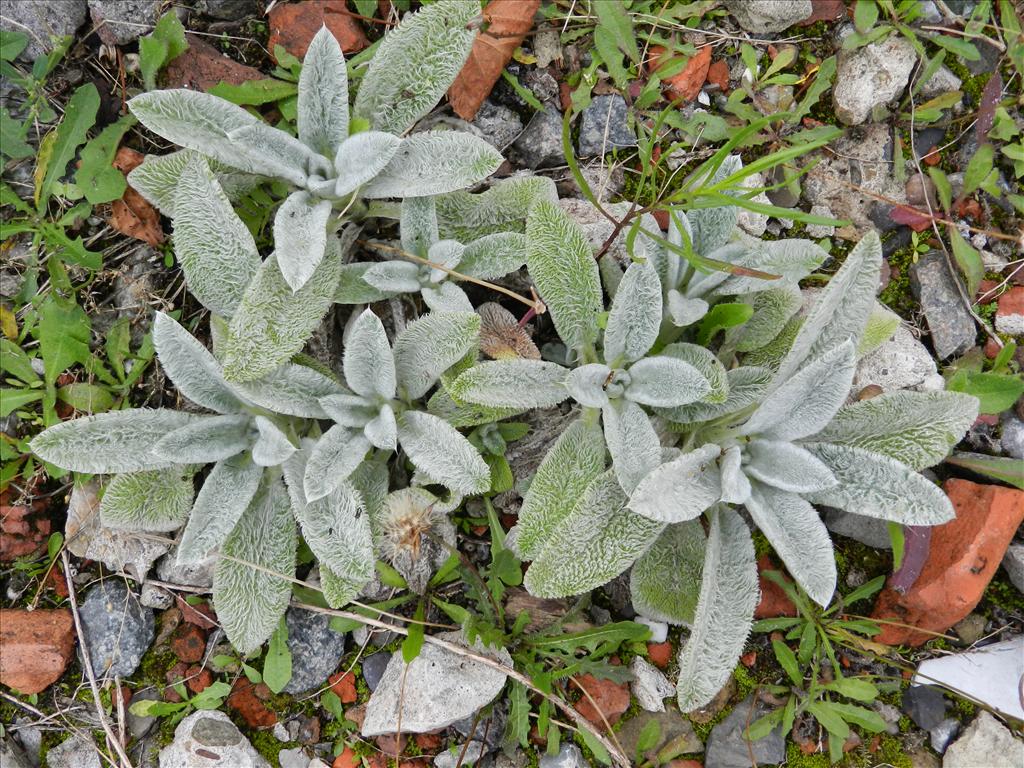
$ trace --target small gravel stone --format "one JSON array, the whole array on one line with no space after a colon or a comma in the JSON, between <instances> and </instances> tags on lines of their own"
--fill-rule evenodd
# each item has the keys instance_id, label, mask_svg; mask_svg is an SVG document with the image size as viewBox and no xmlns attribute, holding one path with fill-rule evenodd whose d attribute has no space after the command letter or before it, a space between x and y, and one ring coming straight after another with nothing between
<instances>
[{"instance_id":1,"label":"small gravel stone","mask_svg":"<svg viewBox=\"0 0 1024 768\"><path fill-rule=\"evenodd\" d=\"M296 608L290 608L285 615L288 629L288 645L292 658L292 676L282 691L294 695L325 685L329 675L336 670L344 653L346 635L330 629L330 616Z\"/></svg>"},{"instance_id":2,"label":"small gravel stone","mask_svg":"<svg viewBox=\"0 0 1024 768\"><path fill-rule=\"evenodd\" d=\"M956 285L942 254L932 252L924 255L916 264L911 266L911 287L921 306L927 321L936 357L943 360L961 354L974 345L976 337L975 323L960 297Z\"/></svg>"},{"instance_id":3,"label":"small gravel stone","mask_svg":"<svg viewBox=\"0 0 1024 768\"><path fill-rule=\"evenodd\" d=\"M808 18L813 12L812 0L726 0L725 6L744 30L760 34L781 32L797 22Z\"/></svg>"},{"instance_id":4,"label":"small gravel stone","mask_svg":"<svg viewBox=\"0 0 1024 768\"><path fill-rule=\"evenodd\" d=\"M88 0L89 11L97 33L102 41L109 45L125 45L134 41L152 30L164 4L163 0Z\"/></svg>"},{"instance_id":5,"label":"small gravel stone","mask_svg":"<svg viewBox=\"0 0 1024 768\"><path fill-rule=\"evenodd\" d=\"M159 719L155 716L147 716L134 714L129 706L126 710L126 724L131 735L136 739L140 739L147 735L156 724ZM148 688L132 695L131 704L144 701L161 701L162 697L159 692L152 688Z\"/></svg>"},{"instance_id":6,"label":"small gravel stone","mask_svg":"<svg viewBox=\"0 0 1024 768\"><path fill-rule=\"evenodd\" d=\"M459 744L437 754L433 763L436 768L458 768L458 766L473 766L483 759L490 751L487 745L480 741L474 739L467 744Z\"/></svg>"},{"instance_id":7,"label":"small gravel stone","mask_svg":"<svg viewBox=\"0 0 1024 768\"><path fill-rule=\"evenodd\" d=\"M565 158L562 147L562 118L555 108L549 107L535 114L514 144L513 149L522 163L533 169L549 166L564 164Z\"/></svg>"},{"instance_id":8,"label":"small gravel stone","mask_svg":"<svg viewBox=\"0 0 1024 768\"><path fill-rule=\"evenodd\" d=\"M475 740L484 741L490 750L494 750L501 746L508 719L508 708L506 703L499 701L492 708L491 712L477 720L476 713L456 722L452 726L462 737L467 738L471 737Z\"/></svg>"},{"instance_id":9,"label":"small gravel stone","mask_svg":"<svg viewBox=\"0 0 1024 768\"><path fill-rule=\"evenodd\" d=\"M962 82L947 66L943 65L921 86L920 97L925 100L929 100L938 96L956 91L961 88Z\"/></svg>"},{"instance_id":10,"label":"small gravel stone","mask_svg":"<svg viewBox=\"0 0 1024 768\"><path fill-rule=\"evenodd\" d=\"M825 515L826 527L834 533L854 540L876 549L891 549L891 541L886 520L859 515L836 509L829 509Z\"/></svg>"},{"instance_id":11,"label":"small gravel stone","mask_svg":"<svg viewBox=\"0 0 1024 768\"><path fill-rule=\"evenodd\" d=\"M215 18L227 21L236 21L244 17L255 9L251 0L200 0L197 7L199 11Z\"/></svg>"},{"instance_id":12,"label":"small gravel stone","mask_svg":"<svg viewBox=\"0 0 1024 768\"><path fill-rule=\"evenodd\" d=\"M641 708L649 712L661 712L665 710L663 700L675 694L676 688L663 673L650 663L637 655L630 663L630 669L635 678L630 684L630 690Z\"/></svg>"},{"instance_id":13,"label":"small gravel stone","mask_svg":"<svg viewBox=\"0 0 1024 768\"><path fill-rule=\"evenodd\" d=\"M201 710L183 719L176 729L174 741L159 753L159 768L269 768L268 764L224 713L216 710ZM216 763L210 757L211 753L220 758Z\"/></svg>"},{"instance_id":14,"label":"small gravel stone","mask_svg":"<svg viewBox=\"0 0 1024 768\"><path fill-rule=\"evenodd\" d=\"M94 674L99 678L105 676L126 678L132 675L154 638L155 624L152 610L141 606L136 595L130 592L122 580L112 577L95 585L88 591L79 611Z\"/></svg>"},{"instance_id":15,"label":"small gravel stone","mask_svg":"<svg viewBox=\"0 0 1024 768\"><path fill-rule=\"evenodd\" d=\"M636 146L636 138L628 123L628 109L623 96L616 94L611 94L594 97L591 103L584 111L581 119L578 142L579 156L588 157L608 154L612 150Z\"/></svg>"},{"instance_id":16,"label":"small gravel stone","mask_svg":"<svg viewBox=\"0 0 1024 768\"><path fill-rule=\"evenodd\" d=\"M748 724L771 711L759 701L756 705L753 696L748 696L743 702L736 706L723 721L714 727L708 740L705 764L705 768L751 768L751 754L757 764L778 765L784 761L786 754L784 737L779 726L773 729L766 737L751 743L742 736Z\"/></svg>"},{"instance_id":17,"label":"small gravel stone","mask_svg":"<svg viewBox=\"0 0 1024 768\"><path fill-rule=\"evenodd\" d=\"M48 751L46 756L48 767L53 768L102 768L98 750L91 737L84 735L72 735L70 738Z\"/></svg>"},{"instance_id":18,"label":"small gravel stone","mask_svg":"<svg viewBox=\"0 0 1024 768\"><path fill-rule=\"evenodd\" d=\"M1002 564L1009 576L1010 580L1019 591L1024 593L1024 544L1018 543L1014 543L1009 546L1003 559Z\"/></svg>"},{"instance_id":19,"label":"small gravel stone","mask_svg":"<svg viewBox=\"0 0 1024 768\"><path fill-rule=\"evenodd\" d=\"M286 743L292 740L291 736L285 724L279 721L274 726L272 730L272 734L278 741Z\"/></svg>"},{"instance_id":20,"label":"small gravel stone","mask_svg":"<svg viewBox=\"0 0 1024 768\"><path fill-rule=\"evenodd\" d=\"M576 745L569 743L563 743L558 754L553 756L549 755L542 756L539 761L539 768L588 768L588 763L583 757L582 753Z\"/></svg>"},{"instance_id":21,"label":"small gravel stone","mask_svg":"<svg viewBox=\"0 0 1024 768\"><path fill-rule=\"evenodd\" d=\"M838 120L848 125L858 125L868 120L875 108L883 106L898 97L905 87L917 60L917 54L912 44L901 36L893 35L882 41L869 44L853 51L843 51L839 56L836 80L833 89L833 102Z\"/></svg>"},{"instance_id":22,"label":"small gravel stone","mask_svg":"<svg viewBox=\"0 0 1024 768\"><path fill-rule=\"evenodd\" d=\"M171 607L174 601L173 596L165 590L152 584L147 583L142 586L140 593L139 601L143 606L157 610L165 610Z\"/></svg>"},{"instance_id":23,"label":"small gravel stone","mask_svg":"<svg viewBox=\"0 0 1024 768\"><path fill-rule=\"evenodd\" d=\"M902 699L902 710L913 720L916 725L924 730L930 730L940 724L945 718L946 703L942 693L937 689L929 686L919 685L907 689Z\"/></svg>"},{"instance_id":24,"label":"small gravel stone","mask_svg":"<svg viewBox=\"0 0 1024 768\"><path fill-rule=\"evenodd\" d=\"M940 755L944 754L948 746L958 734L960 729L960 724L958 720L951 718L947 718L929 731L931 748Z\"/></svg>"},{"instance_id":25,"label":"small gravel stone","mask_svg":"<svg viewBox=\"0 0 1024 768\"><path fill-rule=\"evenodd\" d=\"M807 224L806 231L809 236L815 238L831 237L835 231L834 226L815 224ZM830 217L835 217L828 205L816 204L810 208L810 214L815 216Z\"/></svg>"},{"instance_id":26,"label":"small gravel stone","mask_svg":"<svg viewBox=\"0 0 1024 768\"><path fill-rule=\"evenodd\" d=\"M362 675L367 685L371 692L375 690L390 660L391 653L387 652L378 652L365 657L362 661Z\"/></svg>"},{"instance_id":27,"label":"small gravel stone","mask_svg":"<svg viewBox=\"0 0 1024 768\"><path fill-rule=\"evenodd\" d=\"M308 768L310 759L301 748L294 748L292 749L283 749L278 753L279 768Z\"/></svg>"},{"instance_id":28,"label":"small gravel stone","mask_svg":"<svg viewBox=\"0 0 1024 768\"><path fill-rule=\"evenodd\" d=\"M986 711L982 711L959 739L948 747L944 756L943 768L978 768L983 765L987 768L1018 768L1024 764L1024 742L1014 738L1009 730Z\"/></svg>"},{"instance_id":29,"label":"small gravel stone","mask_svg":"<svg viewBox=\"0 0 1024 768\"><path fill-rule=\"evenodd\" d=\"M12 739L7 736L0 737L0 764L5 768L33 768L33 764L29 759L22 747Z\"/></svg>"},{"instance_id":30,"label":"small gravel stone","mask_svg":"<svg viewBox=\"0 0 1024 768\"><path fill-rule=\"evenodd\" d=\"M507 106L497 104L488 99L484 101L471 124L479 129L484 139L498 150L503 151L514 142L523 130L523 123L518 114Z\"/></svg>"},{"instance_id":31,"label":"small gravel stone","mask_svg":"<svg viewBox=\"0 0 1024 768\"><path fill-rule=\"evenodd\" d=\"M211 587L213 582L213 574L218 557L213 556L194 564L179 565L176 561L177 553L176 545L162 558L156 564L157 577L162 581L174 584L179 584L198 587Z\"/></svg>"},{"instance_id":32,"label":"small gravel stone","mask_svg":"<svg viewBox=\"0 0 1024 768\"><path fill-rule=\"evenodd\" d=\"M17 0L17 2L5 2L0 17L0 29L25 34L28 38L28 45L20 57L30 61L52 50L51 38L69 35L73 35L86 19L87 8L86 0Z\"/></svg>"}]
</instances>

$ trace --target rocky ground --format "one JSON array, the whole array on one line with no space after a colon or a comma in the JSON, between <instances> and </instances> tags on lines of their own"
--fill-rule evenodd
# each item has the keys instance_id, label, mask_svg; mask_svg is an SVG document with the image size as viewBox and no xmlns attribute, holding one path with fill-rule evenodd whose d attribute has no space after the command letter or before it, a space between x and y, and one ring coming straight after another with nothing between
<instances>
[{"instance_id":1,"label":"rocky ground","mask_svg":"<svg viewBox=\"0 0 1024 768\"><path fill-rule=\"evenodd\" d=\"M957 454L935 477L955 504L958 519L931 531L915 575L891 578L877 596L842 607L844 620L870 614L882 633L837 644L843 669L874 681L881 693L867 704L885 721L885 731L850 733L841 765L967 768L1024 764L1018 682L1024 674L1024 537L1022 351L1011 346L1024 332L1024 260L1021 256L1021 44L1008 19L1011 3L955 2L883 3L880 17L860 8L870 0L759 0L629 5L643 57L609 68L591 55L598 3L547 3L534 20L530 0L516 0L528 9L525 35L494 88L471 82L441 106L426 121L476 132L506 154L499 176L532 171L556 179L565 209L584 227L596 251L612 233L611 224L583 198L562 150L562 114L576 110L575 147L588 182L605 200L656 203L660 189L638 185L637 133L663 109L670 113L658 180L667 187L746 122L799 108L810 89L818 94L795 123L779 118L742 154L747 164L784 149L800 129L842 129L828 144L792 161L804 174L793 184L765 172L750 188L769 187L754 200L847 222L840 228L745 211L739 226L755 236L827 239L837 259L869 228L883 233L887 267L879 298L905 320L893 338L859 363L852 397L899 389L958 388L990 398ZM98 523L96 480L52 479L19 448L44 422L30 400L4 411L0 565L0 755L4 765L88 768L103 766L484 766L562 768L596 764L594 745L557 710L562 742L550 742L532 720L524 743L508 743L509 720L524 716L502 665L513 665L524 681L553 663L549 657L453 652L433 630L412 665L403 662L401 611L376 627L297 607L289 609L287 648L242 660L226 642L208 600L213 566L176 567L172 542L107 530ZM38 148L80 84L94 82L101 96L92 137L124 115L124 99L143 89L141 41L172 6L188 31L186 50L160 66L161 85L207 89L281 77L324 22L351 55L368 47L399 12L390 2L211 0L24 0L0 5L0 28L28 35L28 46L0 70L5 142L26 142L28 154L4 148L4 223L24 218L12 197L34 202ZM809 718L750 743L742 736L746 725L782 702L764 688L784 680L769 625L753 635L733 679L706 710L681 714L675 707L676 652L687 633L635 614L622 579L581 601L539 600L514 587L504 594L508 616L528 609L533 630L558 623L574 632L636 620L650 630L645 640L626 637L610 648L576 647L570 659L601 657L603 673L566 675L550 688L636 765L719 768L783 764L805 768L830 765L824 732ZM73 285L71 304L86 317L83 357L67 351L58 370L33 355L36 377L54 375L57 387L94 382L86 359L117 332L141 366L149 314L155 308L192 311L174 265L167 224L131 190L96 205L66 227L67 239L102 255L102 269L90 271L70 257L32 284L38 233L77 204L70 176L27 227L6 227L0 281L6 356L36 346L19 332L46 295ZM894 572L892 543L885 523L830 511L843 595ZM110 396L152 406L175 399L155 365L136 378L121 376ZM459 548L471 562L486 563L490 541L481 508L456 512ZM121 174L137 154L168 149L128 124L109 149L104 170ZM542 456L563 415L549 413L507 457L519 474ZM645 36L653 30L693 51L651 88L659 56ZM764 578L758 619L796 616L796 608L779 586ZM66 54L43 76L30 61L53 50L53 35L73 36ZM334 318L310 350L332 363L341 325ZM70 387L54 408L61 418L86 409ZM267 685L279 656L290 656L291 673L284 687ZM981 181L972 160L988 145L997 153ZM513 491L499 502L503 523L513 523L519 499ZM251 102L278 116L288 109L286 96ZM780 568L763 538L758 552L763 572ZM7 361L4 385L30 382ZM456 583L443 599L467 605L465 588ZM366 601L388 600L395 592L381 582ZM752 73L744 45L765 65ZM392 714L404 700L401 729Z\"/></svg>"}]
</instances>

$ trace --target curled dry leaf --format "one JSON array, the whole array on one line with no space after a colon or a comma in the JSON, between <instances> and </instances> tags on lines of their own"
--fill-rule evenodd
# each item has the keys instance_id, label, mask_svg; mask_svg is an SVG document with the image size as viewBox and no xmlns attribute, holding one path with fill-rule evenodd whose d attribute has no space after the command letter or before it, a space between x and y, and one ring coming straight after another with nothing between
<instances>
[{"instance_id":1,"label":"curled dry leaf","mask_svg":"<svg viewBox=\"0 0 1024 768\"><path fill-rule=\"evenodd\" d=\"M514 315L496 302L489 302L480 306L477 311L481 318L480 339L480 346L482 353L495 360L518 358L540 360L541 354L525 329L520 327Z\"/></svg>"},{"instance_id":2,"label":"curled dry leaf","mask_svg":"<svg viewBox=\"0 0 1024 768\"><path fill-rule=\"evenodd\" d=\"M345 0L307 0L299 3L277 4L269 14L270 35L267 46L272 56L276 45L280 45L297 58L303 58L313 38L324 24L337 40L345 53L358 52L370 44L361 25L346 6Z\"/></svg>"},{"instance_id":3,"label":"curled dry leaf","mask_svg":"<svg viewBox=\"0 0 1024 768\"><path fill-rule=\"evenodd\" d=\"M711 46L703 46L690 59L682 71L664 80L664 91L666 98L673 100L680 100L684 103L691 101L697 96L706 80L711 63ZM652 46L650 50L650 61L654 72L667 63L673 55L664 48L659 46Z\"/></svg>"},{"instance_id":4,"label":"curled dry leaf","mask_svg":"<svg viewBox=\"0 0 1024 768\"><path fill-rule=\"evenodd\" d=\"M165 236L161 228L159 212L133 188L128 185L121 199L112 202L109 223L114 229L124 234L155 246L164 242ZM140 153L125 147L120 147L112 165L126 175L143 162L144 156Z\"/></svg>"},{"instance_id":5,"label":"curled dry leaf","mask_svg":"<svg viewBox=\"0 0 1024 768\"><path fill-rule=\"evenodd\" d=\"M488 95L515 51L532 27L534 15L540 6L539 0L490 0L483 12L484 25L482 32L475 40L468 58L448 92L449 100L455 112L464 119L472 120Z\"/></svg>"}]
</instances>

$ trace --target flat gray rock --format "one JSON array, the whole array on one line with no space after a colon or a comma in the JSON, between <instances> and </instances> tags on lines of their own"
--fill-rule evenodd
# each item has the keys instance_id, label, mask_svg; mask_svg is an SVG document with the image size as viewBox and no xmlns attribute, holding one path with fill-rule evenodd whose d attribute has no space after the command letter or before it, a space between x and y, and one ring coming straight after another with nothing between
<instances>
[{"instance_id":1,"label":"flat gray rock","mask_svg":"<svg viewBox=\"0 0 1024 768\"><path fill-rule=\"evenodd\" d=\"M927 390L944 389L944 381L938 371L932 354L914 335L907 327L901 324L897 329L893 337L859 361L855 373L852 389L854 395L868 385L876 385L886 392L904 389Z\"/></svg>"},{"instance_id":2,"label":"flat gray rock","mask_svg":"<svg viewBox=\"0 0 1024 768\"><path fill-rule=\"evenodd\" d=\"M371 692L375 690L381 679L385 671L391 656L389 652L382 651L365 657L362 661L362 674L365 681Z\"/></svg>"},{"instance_id":3,"label":"flat gray rock","mask_svg":"<svg viewBox=\"0 0 1024 768\"><path fill-rule=\"evenodd\" d=\"M888 532L888 526L886 520L859 515L836 509L829 509L825 514L825 525L831 532L854 540L876 549L891 549L891 539Z\"/></svg>"},{"instance_id":4,"label":"flat gray rock","mask_svg":"<svg viewBox=\"0 0 1024 768\"><path fill-rule=\"evenodd\" d=\"M1014 416L1011 412L1007 412L1002 418L1002 429L1000 441L1003 453L1010 458L1024 459L1024 422Z\"/></svg>"},{"instance_id":5,"label":"flat gray rock","mask_svg":"<svg viewBox=\"0 0 1024 768\"><path fill-rule=\"evenodd\" d=\"M435 756L433 763L436 768L458 768L462 766L474 766L486 756L490 750L488 746L479 740L473 740L465 744L457 744L441 752Z\"/></svg>"},{"instance_id":6,"label":"flat gray rock","mask_svg":"<svg viewBox=\"0 0 1024 768\"><path fill-rule=\"evenodd\" d=\"M1024 593L1024 544L1015 543L1010 545L1002 561L1002 565L1006 570L1011 581L1018 590Z\"/></svg>"},{"instance_id":7,"label":"flat gray rock","mask_svg":"<svg viewBox=\"0 0 1024 768\"><path fill-rule=\"evenodd\" d=\"M483 102L471 124L480 130L484 139L498 150L503 151L515 141L523 130L523 123L518 114L507 106L497 104L488 99Z\"/></svg>"},{"instance_id":8,"label":"flat gray rock","mask_svg":"<svg viewBox=\"0 0 1024 768\"><path fill-rule=\"evenodd\" d=\"M926 318L936 357L942 360L962 354L974 345L977 334L975 323L960 297L956 284L943 255L937 252L931 252L921 257L917 263L911 266L911 286L914 294L918 299Z\"/></svg>"},{"instance_id":9,"label":"flat gray rock","mask_svg":"<svg viewBox=\"0 0 1024 768\"><path fill-rule=\"evenodd\" d=\"M583 157L602 156L616 149L628 148L636 146L636 138L628 122L628 109L623 96L616 94L595 96L591 103L583 112L579 128L578 147L579 155Z\"/></svg>"},{"instance_id":10,"label":"flat gray rock","mask_svg":"<svg viewBox=\"0 0 1024 768\"><path fill-rule=\"evenodd\" d=\"M753 722L770 712L770 708L759 702L755 705L753 696L748 696L720 723L714 727L709 738L705 758L705 768L751 768L751 750L755 761L759 765L777 765L783 762L786 754L784 737L779 726L772 730L769 735L755 742L749 742L742 736L748 722Z\"/></svg>"},{"instance_id":11,"label":"flat gray rock","mask_svg":"<svg viewBox=\"0 0 1024 768\"><path fill-rule=\"evenodd\" d=\"M325 685L329 676L336 670L344 654L346 635L330 629L330 616L290 607L285 615L288 632L287 644L292 656L292 677L283 689L284 694L299 694Z\"/></svg>"},{"instance_id":12,"label":"flat gray rock","mask_svg":"<svg viewBox=\"0 0 1024 768\"><path fill-rule=\"evenodd\" d=\"M870 119L874 110L897 98L905 88L917 59L916 51L910 42L898 35L892 35L884 40L864 46L852 51L842 51L838 59L836 80L833 89L833 102L836 114L840 121L848 125L858 125Z\"/></svg>"},{"instance_id":13,"label":"flat gray rock","mask_svg":"<svg viewBox=\"0 0 1024 768\"><path fill-rule=\"evenodd\" d=\"M88 590L79 612L93 670L97 678L118 676L125 679L133 674L154 639L154 618L153 611L140 605L137 594L129 591L123 580L113 577L109 577Z\"/></svg>"},{"instance_id":14,"label":"flat gray rock","mask_svg":"<svg viewBox=\"0 0 1024 768\"><path fill-rule=\"evenodd\" d=\"M664 699L676 694L676 688L660 670L649 662L638 656L630 662L630 670L633 674L635 679L630 683L630 688L640 707L647 712L661 712L665 710Z\"/></svg>"},{"instance_id":15,"label":"flat gray rock","mask_svg":"<svg viewBox=\"0 0 1024 768\"><path fill-rule=\"evenodd\" d=\"M1010 731L986 711L981 711L959 739L948 747L943 758L943 768L1019 768L1024 764L1024 742L1014 738Z\"/></svg>"},{"instance_id":16,"label":"flat gray rock","mask_svg":"<svg viewBox=\"0 0 1024 768\"><path fill-rule=\"evenodd\" d=\"M725 6L745 31L759 33L775 33L786 29L796 23L808 18L813 12L812 0L726 0Z\"/></svg>"},{"instance_id":17,"label":"flat gray rock","mask_svg":"<svg viewBox=\"0 0 1024 768\"><path fill-rule=\"evenodd\" d=\"M569 743L563 743L558 754L553 756L546 754L539 759L539 768L588 768L588 763L583 757L582 753L576 745Z\"/></svg>"},{"instance_id":18,"label":"flat gray rock","mask_svg":"<svg viewBox=\"0 0 1024 768\"><path fill-rule=\"evenodd\" d=\"M21 57L31 60L52 50L51 38L69 35L73 35L86 19L86 0L18 0L14 2L4 2L0 19L0 29L27 34L29 42Z\"/></svg>"},{"instance_id":19,"label":"flat gray rock","mask_svg":"<svg viewBox=\"0 0 1024 768\"><path fill-rule=\"evenodd\" d=\"M501 691L507 678L505 672L427 642L423 646L419 655L407 666L399 653L393 654L382 678L367 705L362 734L367 737L397 732L399 722L399 711L401 707L401 731L407 733L421 733L446 727L472 714L492 701ZM513 666L511 658L505 649L495 652L485 649L478 643L473 650L491 657L509 667ZM465 643L460 632L438 634L439 639L458 644Z\"/></svg>"},{"instance_id":20,"label":"flat gray rock","mask_svg":"<svg viewBox=\"0 0 1024 768\"><path fill-rule=\"evenodd\" d=\"M101 762L98 750L91 737L84 735L72 735L70 738L48 751L46 756L48 767L53 768L101 768Z\"/></svg>"},{"instance_id":21,"label":"flat gray rock","mask_svg":"<svg viewBox=\"0 0 1024 768\"><path fill-rule=\"evenodd\" d=\"M556 109L549 107L542 111L536 112L512 147L522 163L533 169L564 164L565 158L562 147L562 117Z\"/></svg>"},{"instance_id":22,"label":"flat gray rock","mask_svg":"<svg viewBox=\"0 0 1024 768\"><path fill-rule=\"evenodd\" d=\"M109 45L124 45L132 42L151 31L159 17L161 9L164 4L163 0L87 0L91 17L101 41Z\"/></svg>"},{"instance_id":23,"label":"flat gray rock","mask_svg":"<svg viewBox=\"0 0 1024 768\"><path fill-rule=\"evenodd\" d=\"M174 741L159 753L159 768L270 768L268 764L224 713L216 710L205 710L196 712L183 719L176 729Z\"/></svg>"}]
</instances>

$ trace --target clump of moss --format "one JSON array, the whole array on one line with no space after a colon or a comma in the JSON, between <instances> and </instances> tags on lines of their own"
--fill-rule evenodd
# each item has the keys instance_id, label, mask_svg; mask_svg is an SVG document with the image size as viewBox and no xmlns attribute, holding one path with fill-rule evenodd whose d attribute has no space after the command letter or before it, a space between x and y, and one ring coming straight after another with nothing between
<instances>
[{"instance_id":1,"label":"clump of moss","mask_svg":"<svg viewBox=\"0 0 1024 768\"><path fill-rule=\"evenodd\" d=\"M787 754L786 764L787 768L832 768L828 755L822 753L804 754L798 744L792 742L787 745L786 756Z\"/></svg>"},{"instance_id":2,"label":"clump of moss","mask_svg":"<svg viewBox=\"0 0 1024 768\"><path fill-rule=\"evenodd\" d=\"M279 765L279 754L286 745L278 740L270 731L258 730L252 730L247 735L252 745L256 751L268 761L270 765Z\"/></svg>"},{"instance_id":3,"label":"clump of moss","mask_svg":"<svg viewBox=\"0 0 1024 768\"><path fill-rule=\"evenodd\" d=\"M732 676L737 685L737 697L741 700L745 699L758 685L759 683L745 666L739 665L733 671Z\"/></svg>"},{"instance_id":4,"label":"clump of moss","mask_svg":"<svg viewBox=\"0 0 1024 768\"><path fill-rule=\"evenodd\" d=\"M910 267L915 261L916 254L912 245L908 245L893 252L887 259L892 271L889 283L879 296L881 302L905 319L909 319L917 304L912 295L910 284Z\"/></svg>"}]
</instances>

